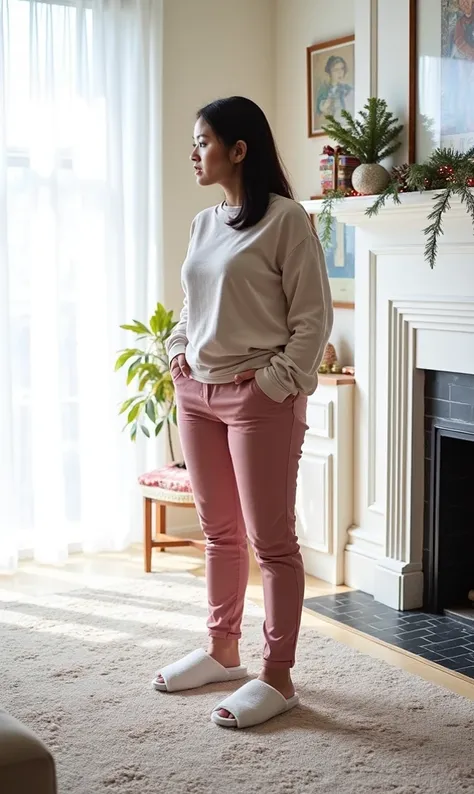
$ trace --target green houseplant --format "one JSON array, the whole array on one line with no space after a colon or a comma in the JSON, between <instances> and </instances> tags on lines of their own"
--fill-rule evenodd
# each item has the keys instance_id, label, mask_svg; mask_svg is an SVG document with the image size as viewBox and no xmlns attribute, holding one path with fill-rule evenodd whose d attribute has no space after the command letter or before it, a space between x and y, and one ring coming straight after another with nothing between
<instances>
[{"instance_id":1,"label":"green houseplant","mask_svg":"<svg viewBox=\"0 0 474 794\"><path fill-rule=\"evenodd\" d=\"M157 303L156 309L150 318L147 325L137 320L119 327L135 334L135 346L119 351L115 366L116 372L127 364L126 384L134 390L135 394L124 401L120 406L119 413L126 414L126 423L124 428L129 428L131 441L135 441L139 430L149 439L152 433L155 437L166 427L171 460L175 463L171 426L176 425L177 413L174 384L170 373L166 348L166 342L176 324L173 319L173 311L168 312L161 303Z\"/></svg>"},{"instance_id":2,"label":"green houseplant","mask_svg":"<svg viewBox=\"0 0 474 794\"><path fill-rule=\"evenodd\" d=\"M346 151L360 160L361 165L356 168L352 176L352 183L354 188L359 194L366 195L378 194L384 190L389 182L390 176L386 169L381 166L380 162L395 152L401 145L399 138L403 127L388 109L386 101L372 96L367 101L363 109L358 114L358 118L354 118L346 109L340 112L345 123L338 122L334 116L328 115L323 129L326 134L340 145Z\"/></svg>"}]
</instances>

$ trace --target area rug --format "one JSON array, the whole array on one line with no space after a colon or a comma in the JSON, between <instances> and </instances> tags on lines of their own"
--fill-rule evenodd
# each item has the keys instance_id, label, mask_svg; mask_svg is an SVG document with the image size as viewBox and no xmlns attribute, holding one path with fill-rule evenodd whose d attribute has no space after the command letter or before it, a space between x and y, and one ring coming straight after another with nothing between
<instances>
[{"instance_id":1,"label":"area rug","mask_svg":"<svg viewBox=\"0 0 474 794\"><path fill-rule=\"evenodd\" d=\"M474 792L474 702L351 649L308 628L302 631L295 678L302 705L288 714L247 732L219 728L208 718L219 697L237 685L215 685L199 691L170 695L154 692L149 684L156 668L205 643L204 625L206 610L204 583L190 575L177 573L128 578L89 576L85 588L37 597L0 590L0 649L1 683L0 705L33 729L51 749L56 759L60 794L307 794L388 794L465 794ZM262 615L259 607L248 604L242 655L253 673L258 671Z\"/></svg>"}]
</instances>

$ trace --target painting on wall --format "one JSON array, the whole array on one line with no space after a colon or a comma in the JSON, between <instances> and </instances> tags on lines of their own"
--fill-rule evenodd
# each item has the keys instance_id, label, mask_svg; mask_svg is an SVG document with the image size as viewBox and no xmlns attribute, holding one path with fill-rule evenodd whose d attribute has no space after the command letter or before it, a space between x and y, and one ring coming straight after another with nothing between
<instances>
[{"instance_id":1,"label":"painting on wall","mask_svg":"<svg viewBox=\"0 0 474 794\"><path fill-rule=\"evenodd\" d=\"M474 0L442 0L441 18L441 146L451 146L464 151L474 144Z\"/></svg>"},{"instance_id":2,"label":"painting on wall","mask_svg":"<svg viewBox=\"0 0 474 794\"><path fill-rule=\"evenodd\" d=\"M331 240L329 245L325 252L325 257L331 288L334 308L354 309L355 287L355 228L339 222L334 218L332 227ZM317 225L317 216L313 216L313 222Z\"/></svg>"},{"instance_id":3,"label":"painting on wall","mask_svg":"<svg viewBox=\"0 0 474 794\"><path fill-rule=\"evenodd\" d=\"M333 115L336 119L341 120L341 110L345 109L354 114L354 36L346 37L314 45L307 48L307 80L308 102L308 137L317 137L325 134L322 129L327 115Z\"/></svg>"},{"instance_id":4,"label":"painting on wall","mask_svg":"<svg viewBox=\"0 0 474 794\"><path fill-rule=\"evenodd\" d=\"M417 93L416 134L416 160L420 162L428 157L435 147L451 147L462 152L474 146L474 0L416 0L416 29L411 34L416 37L416 71Z\"/></svg>"}]
</instances>

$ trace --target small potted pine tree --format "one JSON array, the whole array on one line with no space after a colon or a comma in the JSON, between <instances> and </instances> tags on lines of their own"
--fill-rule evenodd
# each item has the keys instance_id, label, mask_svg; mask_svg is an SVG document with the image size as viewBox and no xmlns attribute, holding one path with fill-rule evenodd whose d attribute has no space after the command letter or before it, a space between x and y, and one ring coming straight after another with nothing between
<instances>
[{"instance_id":1,"label":"small potted pine tree","mask_svg":"<svg viewBox=\"0 0 474 794\"><path fill-rule=\"evenodd\" d=\"M360 160L362 164L356 168L352 175L352 183L355 191L362 195L372 195L381 193L387 186L390 180L390 173L379 163L395 152L401 145L399 138L403 127L388 109L385 100L373 97L368 99L363 110L358 113L359 118L355 118L346 110L341 110L341 115L344 120L344 124L336 120L334 116L328 115L323 129L326 134L340 145L346 151Z\"/></svg>"}]
</instances>

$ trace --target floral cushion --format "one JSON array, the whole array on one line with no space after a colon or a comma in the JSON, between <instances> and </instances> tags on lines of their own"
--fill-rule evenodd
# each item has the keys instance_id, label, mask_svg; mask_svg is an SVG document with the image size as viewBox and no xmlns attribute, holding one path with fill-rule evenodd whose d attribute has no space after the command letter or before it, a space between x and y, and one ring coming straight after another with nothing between
<instances>
[{"instance_id":1,"label":"floral cushion","mask_svg":"<svg viewBox=\"0 0 474 794\"><path fill-rule=\"evenodd\" d=\"M192 490L188 472L185 468L181 468L171 464L159 469L142 474L138 479L139 484L145 486L159 488L163 490L191 494Z\"/></svg>"}]
</instances>

